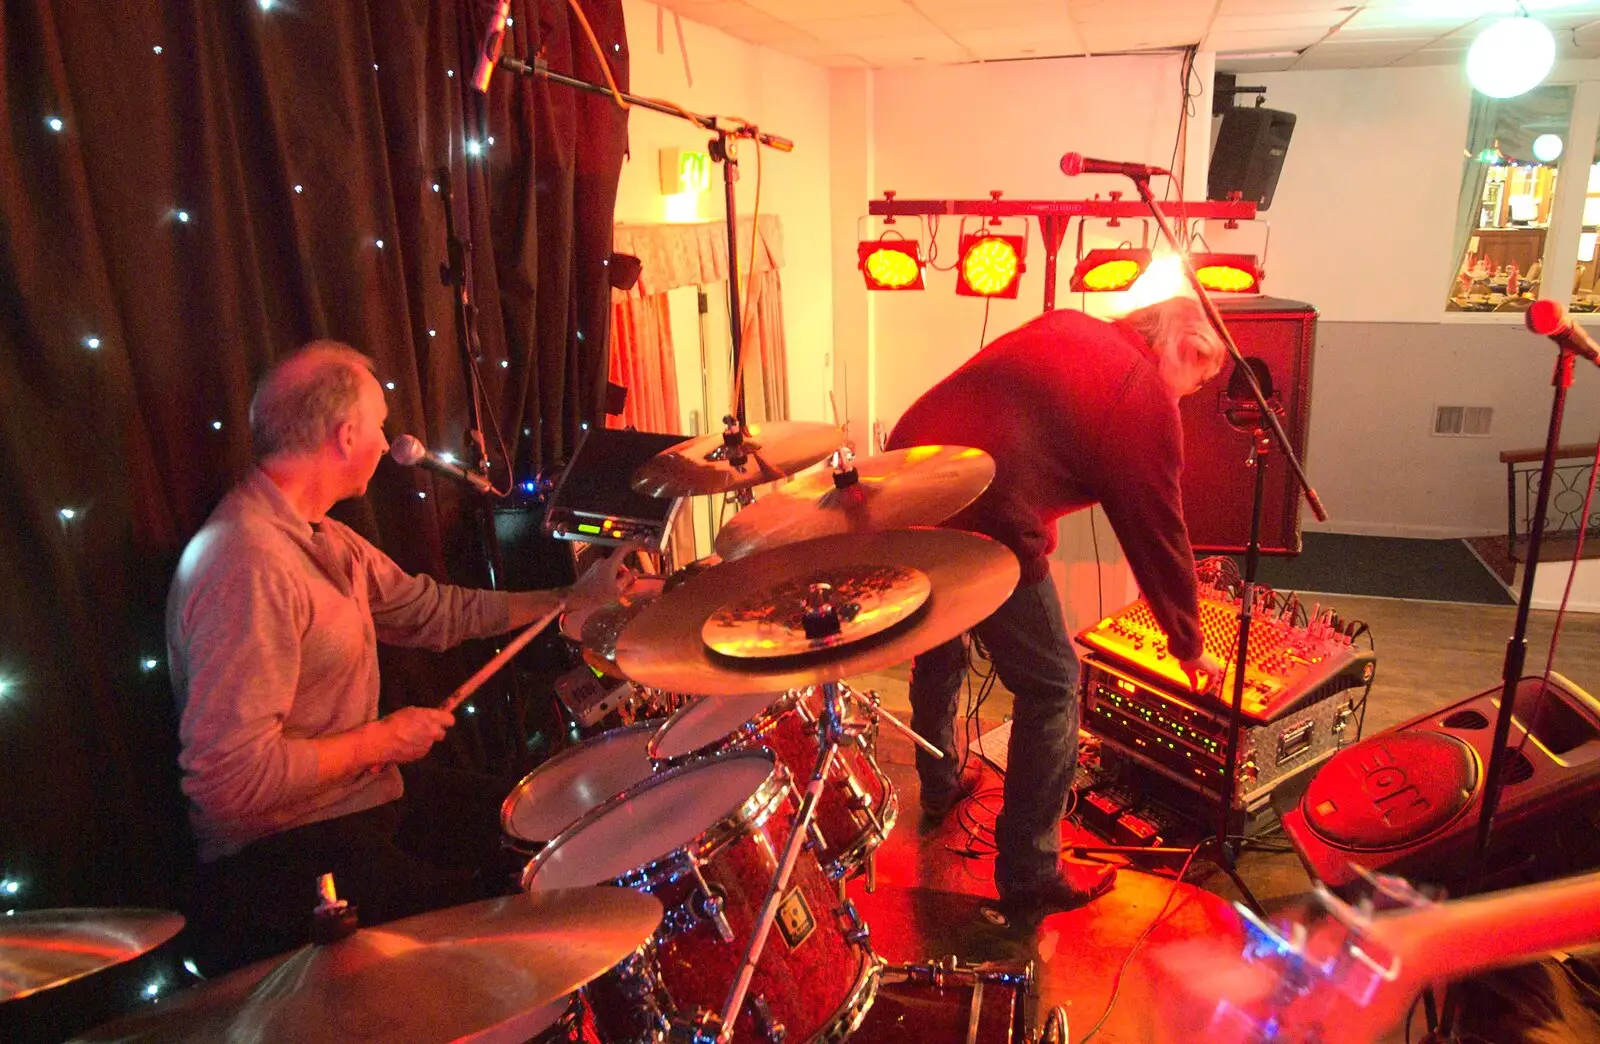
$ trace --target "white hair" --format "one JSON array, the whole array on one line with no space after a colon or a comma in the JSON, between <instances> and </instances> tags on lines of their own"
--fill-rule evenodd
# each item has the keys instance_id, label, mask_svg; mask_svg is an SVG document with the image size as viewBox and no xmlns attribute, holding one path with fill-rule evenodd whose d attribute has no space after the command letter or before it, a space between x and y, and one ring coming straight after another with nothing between
<instances>
[{"instance_id":1,"label":"white hair","mask_svg":"<svg viewBox=\"0 0 1600 1044\"><path fill-rule=\"evenodd\" d=\"M1181 394L1194 389L1220 372L1226 357L1226 347L1213 327L1199 302L1191 297L1178 296L1129 312L1118 320L1133 329L1155 352L1162 377Z\"/></svg>"}]
</instances>

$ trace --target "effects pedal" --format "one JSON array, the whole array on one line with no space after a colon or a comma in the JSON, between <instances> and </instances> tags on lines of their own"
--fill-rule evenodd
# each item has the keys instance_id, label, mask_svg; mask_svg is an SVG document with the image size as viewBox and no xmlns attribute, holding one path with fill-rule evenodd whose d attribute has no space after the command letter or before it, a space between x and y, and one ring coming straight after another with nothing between
<instances>
[{"instance_id":1,"label":"effects pedal","mask_svg":"<svg viewBox=\"0 0 1600 1044\"><path fill-rule=\"evenodd\" d=\"M1110 839L1114 844L1138 847L1152 847L1160 845L1164 839L1160 826L1151 818L1146 817L1141 811L1127 811L1117 818Z\"/></svg>"},{"instance_id":2,"label":"effects pedal","mask_svg":"<svg viewBox=\"0 0 1600 1044\"><path fill-rule=\"evenodd\" d=\"M1084 826L1104 838L1110 839L1115 835L1118 818L1133 808L1135 796L1129 791L1117 785L1086 791L1079 796L1078 811Z\"/></svg>"}]
</instances>

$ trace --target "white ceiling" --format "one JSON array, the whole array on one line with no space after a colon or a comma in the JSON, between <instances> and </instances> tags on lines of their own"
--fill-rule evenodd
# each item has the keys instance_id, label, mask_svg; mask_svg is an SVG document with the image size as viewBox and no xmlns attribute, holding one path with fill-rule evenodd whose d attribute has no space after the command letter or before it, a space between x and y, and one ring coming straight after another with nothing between
<instances>
[{"instance_id":1,"label":"white ceiling","mask_svg":"<svg viewBox=\"0 0 1600 1044\"><path fill-rule=\"evenodd\" d=\"M1219 54L1219 69L1248 71L1443 64L1461 61L1474 35L1492 18L1516 12L1517 0L656 0L661 6L745 40L825 66L887 67L1130 52L1196 45ZM1523 0L1528 11L1555 30L1560 58L1600 58L1600 0Z\"/></svg>"}]
</instances>

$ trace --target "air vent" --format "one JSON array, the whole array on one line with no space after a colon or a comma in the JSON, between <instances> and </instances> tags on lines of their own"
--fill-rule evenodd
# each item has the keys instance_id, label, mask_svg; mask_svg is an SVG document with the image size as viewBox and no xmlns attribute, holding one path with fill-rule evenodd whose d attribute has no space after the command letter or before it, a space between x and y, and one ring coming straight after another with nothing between
<instances>
[{"instance_id":1,"label":"air vent","mask_svg":"<svg viewBox=\"0 0 1600 1044\"><path fill-rule=\"evenodd\" d=\"M1436 407L1432 434L1437 436L1460 437L1485 437L1491 434L1493 408L1486 406L1469 406L1447 405Z\"/></svg>"},{"instance_id":2,"label":"air vent","mask_svg":"<svg viewBox=\"0 0 1600 1044\"><path fill-rule=\"evenodd\" d=\"M1534 773L1534 766L1524 753L1513 748L1506 748L1509 759L1504 764L1502 776L1502 785L1508 786L1523 782L1531 778Z\"/></svg>"},{"instance_id":3,"label":"air vent","mask_svg":"<svg viewBox=\"0 0 1600 1044\"><path fill-rule=\"evenodd\" d=\"M1486 728L1489 723L1487 717L1478 711L1469 709L1455 712L1445 718L1441 723L1446 729L1461 730L1480 730Z\"/></svg>"}]
</instances>

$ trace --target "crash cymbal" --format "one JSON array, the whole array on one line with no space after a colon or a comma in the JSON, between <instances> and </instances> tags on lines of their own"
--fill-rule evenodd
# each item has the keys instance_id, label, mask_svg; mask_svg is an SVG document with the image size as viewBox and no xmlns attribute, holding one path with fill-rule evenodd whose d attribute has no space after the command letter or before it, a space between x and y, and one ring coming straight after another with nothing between
<instances>
[{"instance_id":1,"label":"crash cymbal","mask_svg":"<svg viewBox=\"0 0 1600 1044\"><path fill-rule=\"evenodd\" d=\"M911 618L926 601L931 589L929 578L920 571L902 566L864 564L849 566L826 566L740 597L715 610L701 627L702 640L714 651L727 657L767 659L809 653L870 638ZM809 612L830 605L837 607L837 627L816 629Z\"/></svg>"},{"instance_id":2,"label":"crash cymbal","mask_svg":"<svg viewBox=\"0 0 1600 1044\"><path fill-rule=\"evenodd\" d=\"M18 999L136 958L172 938L186 923L181 915L160 910L71 908L18 912L0 919L0 1002Z\"/></svg>"},{"instance_id":3,"label":"crash cymbal","mask_svg":"<svg viewBox=\"0 0 1600 1044\"><path fill-rule=\"evenodd\" d=\"M574 641L582 641L584 627L595 614L605 610L610 610L636 602L647 602L660 594L665 584L665 578L649 575L637 575L628 589L622 593L615 602L564 613L561 618L560 629L564 636Z\"/></svg>"},{"instance_id":4,"label":"crash cymbal","mask_svg":"<svg viewBox=\"0 0 1600 1044\"><path fill-rule=\"evenodd\" d=\"M649 459L632 475L633 490L656 497L676 497L715 494L776 481L827 458L841 447L845 440L842 430L832 425L808 422L779 421L750 425L743 438L717 431L683 441Z\"/></svg>"},{"instance_id":5,"label":"crash cymbal","mask_svg":"<svg viewBox=\"0 0 1600 1044\"><path fill-rule=\"evenodd\" d=\"M93 1030L79 1040L105 1042L295 1041L299 1044L378 1041L443 1042L493 1032L495 1039L514 1039L519 1025L628 956L652 935L661 918L661 903L648 893L604 886L481 901L360 930L337 943L308 945L285 956L261 962L183 992L139 1013Z\"/></svg>"},{"instance_id":6,"label":"crash cymbal","mask_svg":"<svg viewBox=\"0 0 1600 1044\"><path fill-rule=\"evenodd\" d=\"M734 560L755 551L822 536L942 523L972 502L991 482L995 473L994 459L982 450L959 446L917 446L854 460L855 481L832 470L815 472L795 479L739 511L719 532L715 547L725 560Z\"/></svg>"},{"instance_id":7,"label":"crash cymbal","mask_svg":"<svg viewBox=\"0 0 1600 1044\"><path fill-rule=\"evenodd\" d=\"M832 681L899 663L956 636L987 617L1010 596L1019 578L1019 563L1006 547L986 537L957 530L899 529L881 532L823 537L762 551L723 564L660 596L626 626L616 644L616 661L624 675L640 684L670 691L726 696L777 692ZM794 592L829 571L862 567L905 567L925 574L930 588L925 602L905 619L877 635L803 654L773 658L724 656L707 647L702 633L706 624L719 610L781 588ZM797 611L792 593L784 613Z\"/></svg>"}]
</instances>

